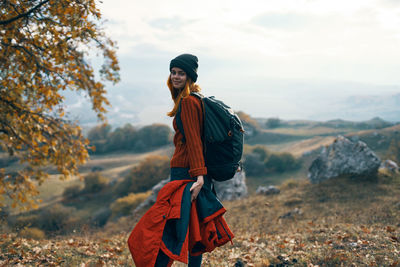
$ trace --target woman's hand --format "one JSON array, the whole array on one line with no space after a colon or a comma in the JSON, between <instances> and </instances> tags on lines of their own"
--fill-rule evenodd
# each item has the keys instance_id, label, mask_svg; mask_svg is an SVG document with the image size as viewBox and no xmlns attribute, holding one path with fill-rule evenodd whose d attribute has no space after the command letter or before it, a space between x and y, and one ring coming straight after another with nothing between
<instances>
[{"instance_id":1,"label":"woman's hand","mask_svg":"<svg viewBox=\"0 0 400 267\"><path fill-rule=\"evenodd\" d=\"M191 201L195 200L201 189L204 183L204 178L201 174L201 176L197 176L197 181L193 183L193 184L190 189L191 195Z\"/></svg>"}]
</instances>

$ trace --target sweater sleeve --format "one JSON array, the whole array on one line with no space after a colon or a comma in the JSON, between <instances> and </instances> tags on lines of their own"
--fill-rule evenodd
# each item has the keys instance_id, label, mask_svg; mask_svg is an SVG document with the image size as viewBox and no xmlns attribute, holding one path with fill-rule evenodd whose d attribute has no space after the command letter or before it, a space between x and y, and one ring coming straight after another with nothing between
<instances>
[{"instance_id":1,"label":"sweater sleeve","mask_svg":"<svg viewBox=\"0 0 400 267\"><path fill-rule=\"evenodd\" d=\"M189 163L190 167L189 173L191 177L195 177L201 175L207 175L207 169L205 166L203 151L203 146L201 138L201 128L200 124L203 119L201 103L194 96L190 96L183 99L181 105L181 118L185 135L187 150L189 159Z\"/></svg>"}]
</instances>

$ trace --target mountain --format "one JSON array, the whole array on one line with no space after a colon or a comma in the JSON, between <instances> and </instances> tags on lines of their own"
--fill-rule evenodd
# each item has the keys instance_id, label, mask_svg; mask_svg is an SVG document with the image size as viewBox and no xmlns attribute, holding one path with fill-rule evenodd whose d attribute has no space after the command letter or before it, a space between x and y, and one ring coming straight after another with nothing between
<instances>
[{"instance_id":1,"label":"mountain","mask_svg":"<svg viewBox=\"0 0 400 267\"><path fill-rule=\"evenodd\" d=\"M114 127L122 126L127 123L134 125L147 125L158 122L170 125L172 120L166 114L171 108L171 100L169 92L161 85L155 83L142 85L130 84L125 83L112 89L107 93L107 97L112 106L106 106L107 112L106 114L107 122ZM76 120L85 128L89 128L99 123L97 118L87 97L73 92L66 92L64 96L66 100L65 103L66 113L69 119Z\"/></svg>"},{"instance_id":2,"label":"mountain","mask_svg":"<svg viewBox=\"0 0 400 267\"><path fill-rule=\"evenodd\" d=\"M400 121L400 93L395 94L375 95L355 95L347 97L343 96L341 97L333 98L328 102L325 95L318 96L320 100L312 98L312 95L303 95L303 100L301 104L288 96L286 104L289 108L280 107L280 110L287 111L287 114L292 113L294 118L296 114L301 114L301 111L306 110L301 119L319 121L329 121L332 123L342 120L356 122L364 121L378 117L387 122L396 122ZM166 116L166 112L170 110L172 106L172 102L169 93L164 84L160 83L136 84L125 83L117 86L108 92L107 96L112 106L108 108L107 118L109 123L114 127L118 127L128 123L135 125L148 125L156 122L171 125L171 118ZM65 93L67 114L70 119L77 120L84 128L91 127L99 123L95 114L92 110L89 101L83 96L79 95L74 92ZM265 104L266 115L257 117L269 118L268 114L272 114L274 108ZM246 92L246 98L252 99L252 92ZM252 106L248 107L244 106L244 111L252 110ZM373 125L377 122L371 122Z\"/></svg>"},{"instance_id":3,"label":"mountain","mask_svg":"<svg viewBox=\"0 0 400 267\"><path fill-rule=\"evenodd\" d=\"M317 114L311 116L307 119L312 119L317 120L322 117L340 118L345 120L360 121L367 120L371 118L379 117L386 121L395 122L400 121L400 93L395 94L385 95L357 95L351 96L339 101L333 102L323 111Z\"/></svg>"}]
</instances>

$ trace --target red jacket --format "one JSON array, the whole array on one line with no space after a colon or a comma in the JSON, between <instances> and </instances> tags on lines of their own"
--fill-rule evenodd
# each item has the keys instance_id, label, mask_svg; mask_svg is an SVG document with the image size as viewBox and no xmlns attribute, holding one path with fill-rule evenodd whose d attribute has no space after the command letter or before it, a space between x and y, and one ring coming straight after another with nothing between
<instances>
[{"instance_id":1,"label":"red jacket","mask_svg":"<svg viewBox=\"0 0 400 267\"><path fill-rule=\"evenodd\" d=\"M170 259L168 266L171 266L174 260L188 263L188 252L195 256L206 252L210 252L216 248L232 240L234 236L222 216L226 211L212 192L208 186L203 186L196 200L190 203L190 188L194 181L189 179L182 180L174 180L165 185L158 194L156 203L147 211L137 224L131 233L128 240L128 245L134 261L137 267L149 267L154 266L160 248Z\"/></svg>"}]
</instances>

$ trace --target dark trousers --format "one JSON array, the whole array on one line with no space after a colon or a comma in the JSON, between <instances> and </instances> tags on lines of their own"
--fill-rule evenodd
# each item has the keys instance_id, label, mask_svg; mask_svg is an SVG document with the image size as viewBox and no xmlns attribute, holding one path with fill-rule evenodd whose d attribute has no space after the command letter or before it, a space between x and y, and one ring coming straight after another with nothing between
<instances>
[{"instance_id":1,"label":"dark trousers","mask_svg":"<svg viewBox=\"0 0 400 267\"><path fill-rule=\"evenodd\" d=\"M162 251L163 250L159 250L159 251L155 265L155 267L166 267L169 261L169 257L165 255ZM197 256L193 256L189 255L189 262L188 267L200 267L201 265L202 259L202 255Z\"/></svg>"}]
</instances>

